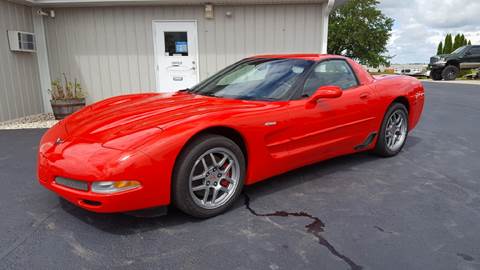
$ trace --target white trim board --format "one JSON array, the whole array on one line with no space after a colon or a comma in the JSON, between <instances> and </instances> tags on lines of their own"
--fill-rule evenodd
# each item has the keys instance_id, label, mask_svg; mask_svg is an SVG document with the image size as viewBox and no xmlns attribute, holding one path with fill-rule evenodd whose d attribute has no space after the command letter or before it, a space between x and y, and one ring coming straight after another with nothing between
<instances>
[{"instance_id":1,"label":"white trim board","mask_svg":"<svg viewBox=\"0 0 480 270\"><path fill-rule=\"evenodd\" d=\"M212 0L210 1L196 0L123 0L10 0L10 1L29 6L48 7L70 7L93 6L117 6L128 5L132 6L145 5L203 5L207 3L218 5L253 4L251 5L258 4L322 4L327 2L329 0Z\"/></svg>"}]
</instances>

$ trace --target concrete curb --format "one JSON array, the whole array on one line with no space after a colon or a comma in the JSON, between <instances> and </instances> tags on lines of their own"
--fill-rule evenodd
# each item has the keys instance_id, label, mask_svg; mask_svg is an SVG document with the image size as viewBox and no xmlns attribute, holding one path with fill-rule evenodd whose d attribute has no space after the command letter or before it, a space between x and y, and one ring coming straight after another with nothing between
<instances>
[{"instance_id":1,"label":"concrete curb","mask_svg":"<svg viewBox=\"0 0 480 270\"><path fill-rule=\"evenodd\" d=\"M435 81L426 79L422 79L419 81L426 82L435 83L452 84L458 84L475 85L479 85L480 87L480 80L464 80L446 81Z\"/></svg>"}]
</instances>

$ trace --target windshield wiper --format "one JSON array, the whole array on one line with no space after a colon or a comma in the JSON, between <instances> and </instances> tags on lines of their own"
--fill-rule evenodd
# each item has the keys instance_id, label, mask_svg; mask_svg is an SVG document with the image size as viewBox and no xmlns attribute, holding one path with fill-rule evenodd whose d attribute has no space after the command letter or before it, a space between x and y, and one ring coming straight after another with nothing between
<instances>
[{"instance_id":1,"label":"windshield wiper","mask_svg":"<svg viewBox=\"0 0 480 270\"><path fill-rule=\"evenodd\" d=\"M195 91L194 93L198 95L200 95L212 97L222 97L220 96L215 95L215 93L213 92L205 92Z\"/></svg>"},{"instance_id":2,"label":"windshield wiper","mask_svg":"<svg viewBox=\"0 0 480 270\"><path fill-rule=\"evenodd\" d=\"M185 89L180 90L177 92L192 92L193 90L189 88L185 88Z\"/></svg>"}]
</instances>

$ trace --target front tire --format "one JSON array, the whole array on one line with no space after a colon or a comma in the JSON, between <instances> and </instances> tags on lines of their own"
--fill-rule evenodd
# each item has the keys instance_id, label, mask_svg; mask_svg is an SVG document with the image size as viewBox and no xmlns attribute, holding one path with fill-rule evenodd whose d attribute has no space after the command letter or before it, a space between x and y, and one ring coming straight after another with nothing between
<instances>
[{"instance_id":1,"label":"front tire","mask_svg":"<svg viewBox=\"0 0 480 270\"><path fill-rule=\"evenodd\" d=\"M455 80L458 76L460 71L458 67L451 65L449 65L445 67L442 72L442 78L447 81Z\"/></svg>"},{"instance_id":2,"label":"front tire","mask_svg":"<svg viewBox=\"0 0 480 270\"><path fill-rule=\"evenodd\" d=\"M175 167L172 179L172 190L173 202L175 206L185 213L198 218L207 218L215 216L225 211L232 206L235 201L239 196L243 187L245 172L245 158L241 149L236 143L226 137L210 134L199 136L183 150L178 159Z\"/></svg>"},{"instance_id":3,"label":"front tire","mask_svg":"<svg viewBox=\"0 0 480 270\"><path fill-rule=\"evenodd\" d=\"M395 103L390 106L386 113L381 127L376 145L374 152L379 155L385 157L389 157L397 155L402 149L405 144L408 134L408 111L404 105L400 103Z\"/></svg>"}]
</instances>

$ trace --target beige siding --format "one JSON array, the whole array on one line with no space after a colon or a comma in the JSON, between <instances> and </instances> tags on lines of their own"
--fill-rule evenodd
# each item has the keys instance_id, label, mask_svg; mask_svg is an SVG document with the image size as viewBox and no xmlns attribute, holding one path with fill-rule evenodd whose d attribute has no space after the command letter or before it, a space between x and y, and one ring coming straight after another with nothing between
<instances>
[{"instance_id":1,"label":"beige siding","mask_svg":"<svg viewBox=\"0 0 480 270\"><path fill-rule=\"evenodd\" d=\"M152 20L197 20L198 26L199 58L200 78L204 79L225 66L249 55L268 53L319 52L321 45L321 27L322 5L256 5L234 6L214 6L215 19L211 20L204 19L204 6L112 7L72 8L56 8L56 18L45 20L50 69L52 78L59 78L64 71L70 78L77 77L88 91L89 102L120 94L155 90L155 77ZM234 16L228 17L224 16L227 11L231 11Z\"/></svg>"},{"instance_id":2,"label":"beige siding","mask_svg":"<svg viewBox=\"0 0 480 270\"><path fill-rule=\"evenodd\" d=\"M21 117L26 115L42 113L43 107L38 72L38 67L35 53L10 52L7 34L7 30L15 30L33 32L32 9L28 7L8 2L4 0L0 0L0 121Z\"/></svg>"}]
</instances>

